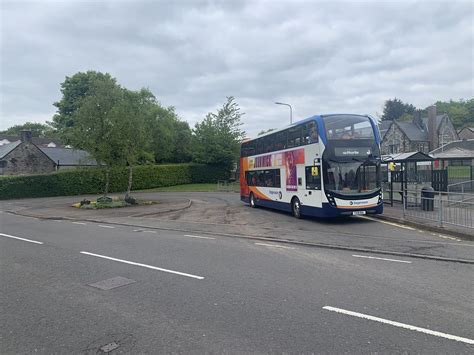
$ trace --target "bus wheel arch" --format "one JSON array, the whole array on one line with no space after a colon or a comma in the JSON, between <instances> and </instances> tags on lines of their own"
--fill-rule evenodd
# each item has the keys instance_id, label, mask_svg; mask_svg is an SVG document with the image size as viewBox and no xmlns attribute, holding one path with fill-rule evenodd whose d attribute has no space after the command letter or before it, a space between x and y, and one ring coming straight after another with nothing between
<instances>
[{"instance_id":1,"label":"bus wheel arch","mask_svg":"<svg viewBox=\"0 0 474 355\"><path fill-rule=\"evenodd\" d=\"M297 196L293 196L291 200L291 210L294 217L300 219L301 217L301 203L298 197Z\"/></svg>"}]
</instances>

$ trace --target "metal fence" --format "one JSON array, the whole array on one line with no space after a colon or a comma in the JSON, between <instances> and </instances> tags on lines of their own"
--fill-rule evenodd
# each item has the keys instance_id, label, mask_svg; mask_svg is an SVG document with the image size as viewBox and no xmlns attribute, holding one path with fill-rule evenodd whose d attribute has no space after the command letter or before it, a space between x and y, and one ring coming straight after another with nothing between
<instances>
[{"instance_id":1,"label":"metal fence","mask_svg":"<svg viewBox=\"0 0 474 355\"><path fill-rule=\"evenodd\" d=\"M398 195L402 195L404 200L403 204L403 213L404 217L434 221L438 226L451 225L474 230L474 194L466 193L444 192L434 192L426 194L422 191L393 191Z\"/></svg>"}]
</instances>

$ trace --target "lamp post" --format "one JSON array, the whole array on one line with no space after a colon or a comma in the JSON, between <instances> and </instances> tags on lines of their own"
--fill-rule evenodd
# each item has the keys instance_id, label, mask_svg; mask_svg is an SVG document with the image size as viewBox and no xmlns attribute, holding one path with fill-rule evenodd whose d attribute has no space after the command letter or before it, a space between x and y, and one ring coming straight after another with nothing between
<instances>
[{"instance_id":1,"label":"lamp post","mask_svg":"<svg viewBox=\"0 0 474 355\"><path fill-rule=\"evenodd\" d=\"M292 124L292 106L290 104L286 103L279 102L275 102L275 104L280 105L284 105L289 107L290 109L290 124Z\"/></svg>"}]
</instances>

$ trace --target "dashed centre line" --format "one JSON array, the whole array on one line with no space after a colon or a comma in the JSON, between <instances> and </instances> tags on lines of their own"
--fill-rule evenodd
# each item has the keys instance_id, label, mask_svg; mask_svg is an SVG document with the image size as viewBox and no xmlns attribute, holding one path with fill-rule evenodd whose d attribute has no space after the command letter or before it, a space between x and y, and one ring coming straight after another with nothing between
<instances>
[{"instance_id":1,"label":"dashed centre line","mask_svg":"<svg viewBox=\"0 0 474 355\"><path fill-rule=\"evenodd\" d=\"M86 223L82 222L70 222L73 224L82 225L86 225Z\"/></svg>"},{"instance_id":2,"label":"dashed centre line","mask_svg":"<svg viewBox=\"0 0 474 355\"><path fill-rule=\"evenodd\" d=\"M38 244L43 244L43 242L41 242L24 238L19 237L7 234L1 233L0 232L0 236L2 236L8 238L15 239L31 243Z\"/></svg>"},{"instance_id":3,"label":"dashed centre line","mask_svg":"<svg viewBox=\"0 0 474 355\"><path fill-rule=\"evenodd\" d=\"M105 225L98 225L98 227L105 228L113 229L116 227Z\"/></svg>"},{"instance_id":4,"label":"dashed centre line","mask_svg":"<svg viewBox=\"0 0 474 355\"><path fill-rule=\"evenodd\" d=\"M164 272L178 275L187 277L201 280L205 278L204 277L196 275L181 272L168 269L161 268L154 266L141 263L134 262L102 255L88 252L84 251L79 252L85 255L94 256L96 257L114 261L123 263L131 265L138 266L146 268Z\"/></svg>"},{"instance_id":5,"label":"dashed centre line","mask_svg":"<svg viewBox=\"0 0 474 355\"><path fill-rule=\"evenodd\" d=\"M411 264L412 263L411 261L407 261L395 259L385 258L369 256L357 255L351 255L354 257L361 258L374 259L378 260L387 261L403 263L407 263Z\"/></svg>"},{"instance_id":6,"label":"dashed centre line","mask_svg":"<svg viewBox=\"0 0 474 355\"><path fill-rule=\"evenodd\" d=\"M474 339L471 339L445 333L415 326L407 324L389 320L377 317L356 312L351 311L329 306L324 306L323 309L326 310L339 313L356 317L364 319L378 322L390 325L397 327L419 332L426 334L448 339L457 341L469 344L474 344Z\"/></svg>"},{"instance_id":7,"label":"dashed centre line","mask_svg":"<svg viewBox=\"0 0 474 355\"><path fill-rule=\"evenodd\" d=\"M255 245L271 247L277 248L288 249L297 249L293 247L282 246L273 244L259 243L255 243Z\"/></svg>"}]
</instances>

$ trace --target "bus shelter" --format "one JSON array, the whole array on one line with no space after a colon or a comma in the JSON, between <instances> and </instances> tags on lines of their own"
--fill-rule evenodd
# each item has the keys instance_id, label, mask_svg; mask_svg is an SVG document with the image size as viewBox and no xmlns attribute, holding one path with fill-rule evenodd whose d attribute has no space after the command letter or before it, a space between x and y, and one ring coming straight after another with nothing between
<instances>
[{"instance_id":1,"label":"bus shelter","mask_svg":"<svg viewBox=\"0 0 474 355\"><path fill-rule=\"evenodd\" d=\"M394 200L402 202L409 191L416 193L425 187L434 187L436 191L436 179L433 179L433 158L425 153L419 152L409 152L403 153L387 155L382 156L382 163L384 175L383 179L384 183L384 191L389 193L390 203L392 207Z\"/></svg>"}]
</instances>

